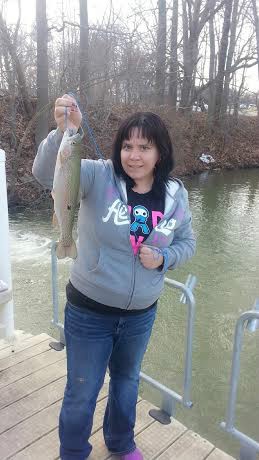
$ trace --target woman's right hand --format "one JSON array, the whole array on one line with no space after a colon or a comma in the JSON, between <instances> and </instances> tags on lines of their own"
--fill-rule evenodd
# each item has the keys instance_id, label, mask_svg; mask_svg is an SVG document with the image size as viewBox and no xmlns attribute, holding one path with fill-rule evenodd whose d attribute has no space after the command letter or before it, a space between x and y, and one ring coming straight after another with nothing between
<instances>
[{"instance_id":1,"label":"woman's right hand","mask_svg":"<svg viewBox=\"0 0 259 460\"><path fill-rule=\"evenodd\" d=\"M55 120L59 129L64 132L66 128L73 128L77 130L79 129L82 119L82 115L80 110L75 99L71 96L66 94L56 100L55 105L54 114Z\"/></svg>"}]
</instances>

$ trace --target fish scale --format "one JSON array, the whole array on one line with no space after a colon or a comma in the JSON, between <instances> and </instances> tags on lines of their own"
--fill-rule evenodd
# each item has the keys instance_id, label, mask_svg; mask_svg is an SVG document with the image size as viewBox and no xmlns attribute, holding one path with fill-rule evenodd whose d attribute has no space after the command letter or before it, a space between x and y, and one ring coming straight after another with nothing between
<instances>
[{"instance_id":1,"label":"fish scale","mask_svg":"<svg viewBox=\"0 0 259 460\"><path fill-rule=\"evenodd\" d=\"M82 144L83 132L80 127L79 132L71 129L66 129L61 142L57 157L53 185L52 196L54 200L54 212L53 221L58 224L60 231L60 235L56 253L59 259L67 257L75 259L77 256L77 249L72 234L75 216L78 203L80 183L80 175L82 152Z\"/></svg>"}]
</instances>

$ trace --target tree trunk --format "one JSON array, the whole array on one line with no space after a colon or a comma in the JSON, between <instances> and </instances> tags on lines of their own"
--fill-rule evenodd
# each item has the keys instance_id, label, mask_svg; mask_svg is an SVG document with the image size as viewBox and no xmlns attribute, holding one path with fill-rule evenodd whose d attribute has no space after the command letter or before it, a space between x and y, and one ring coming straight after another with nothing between
<instances>
[{"instance_id":1,"label":"tree trunk","mask_svg":"<svg viewBox=\"0 0 259 460\"><path fill-rule=\"evenodd\" d=\"M180 105L180 111L184 113L191 111L191 102L194 91L195 74L198 57L199 36L207 20L207 17L201 14L201 0L196 0L192 2L188 2L187 0L182 0L183 30L183 59L184 73ZM207 0L207 1L203 9L205 11L212 7L213 0ZM187 10L187 4L188 6L188 13Z\"/></svg>"},{"instance_id":2,"label":"tree trunk","mask_svg":"<svg viewBox=\"0 0 259 460\"><path fill-rule=\"evenodd\" d=\"M155 92L156 90L156 102L159 106L164 103L165 87L165 78L166 56L166 0L158 0L158 7L159 13L158 22L157 45L156 71Z\"/></svg>"},{"instance_id":3,"label":"tree trunk","mask_svg":"<svg viewBox=\"0 0 259 460\"><path fill-rule=\"evenodd\" d=\"M171 27L171 46L170 65L169 88L169 103L176 112L177 105L177 90L178 68L177 42L178 32L178 0L173 0L173 7Z\"/></svg>"},{"instance_id":4,"label":"tree trunk","mask_svg":"<svg viewBox=\"0 0 259 460\"><path fill-rule=\"evenodd\" d=\"M184 74L183 85L182 89L180 107L183 112L187 112L191 110L190 102L192 98L193 91L195 66L196 66L198 54L198 39L194 36L190 36L188 46L184 58Z\"/></svg>"},{"instance_id":5,"label":"tree trunk","mask_svg":"<svg viewBox=\"0 0 259 460\"><path fill-rule=\"evenodd\" d=\"M234 0L232 18L231 17L231 22L230 39L228 52L226 65L225 78L224 89L223 93L222 108L221 112L224 117L225 113L226 115L229 96L229 87L231 76L231 71L230 71L234 54L236 43L237 18L238 14L238 6L239 0Z\"/></svg>"},{"instance_id":6,"label":"tree trunk","mask_svg":"<svg viewBox=\"0 0 259 460\"><path fill-rule=\"evenodd\" d=\"M80 99L83 107L86 107L87 102L90 103L89 84L89 34L88 17L88 13L87 0L80 0Z\"/></svg>"},{"instance_id":7,"label":"tree trunk","mask_svg":"<svg viewBox=\"0 0 259 460\"><path fill-rule=\"evenodd\" d=\"M183 57L184 71L183 82L181 90L181 98L179 110L184 113L188 104L189 94L189 89L188 89L190 85L188 79L188 75L192 72L190 64L189 51L189 27L187 11L187 4L186 0L182 0L183 17L182 21L183 25Z\"/></svg>"},{"instance_id":8,"label":"tree trunk","mask_svg":"<svg viewBox=\"0 0 259 460\"><path fill-rule=\"evenodd\" d=\"M211 82L214 80L215 76L216 61L215 44L214 18L212 16L209 21L209 26L210 48L210 52L209 73L209 81ZM213 114L213 109L214 95L215 87L214 83L211 83L209 90L208 112L208 118L210 123L212 112Z\"/></svg>"},{"instance_id":9,"label":"tree trunk","mask_svg":"<svg viewBox=\"0 0 259 460\"><path fill-rule=\"evenodd\" d=\"M238 116L238 112L239 110L241 93L244 87L245 79L245 67L243 70L242 78L238 91L235 92L234 105L234 110L233 114L234 122L237 122Z\"/></svg>"},{"instance_id":10,"label":"tree trunk","mask_svg":"<svg viewBox=\"0 0 259 460\"><path fill-rule=\"evenodd\" d=\"M37 112L41 112L37 120L36 127L36 145L38 146L42 139L46 138L48 133L48 94L48 32L47 28L46 5L46 0L36 0L36 14L37 36Z\"/></svg>"},{"instance_id":11,"label":"tree trunk","mask_svg":"<svg viewBox=\"0 0 259 460\"><path fill-rule=\"evenodd\" d=\"M215 93L214 112L213 116L215 124L219 122L222 108L223 93L224 75L225 70L226 60L228 45L228 37L230 28L230 24L232 9L233 0L228 0L225 4L224 20L223 25L221 41L219 53L218 70L215 86Z\"/></svg>"},{"instance_id":12,"label":"tree trunk","mask_svg":"<svg viewBox=\"0 0 259 460\"><path fill-rule=\"evenodd\" d=\"M259 19L257 7L256 0L252 0L253 13L255 25L256 39L257 52L258 66L258 79L259 77ZM256 100L257 101L257 105L258 119L259 119L259 100L258 96Z\"/></svg>"}]
</instances>

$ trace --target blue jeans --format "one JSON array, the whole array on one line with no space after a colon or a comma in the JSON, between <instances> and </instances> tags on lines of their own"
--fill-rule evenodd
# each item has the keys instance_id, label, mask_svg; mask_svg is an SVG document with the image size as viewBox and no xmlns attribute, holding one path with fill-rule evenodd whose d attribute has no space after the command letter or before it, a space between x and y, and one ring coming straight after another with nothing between
<instances>
[{"instance_id":1,"label":"blue jeans","mask_svg":"<svg viewBox=\"0 0 259 460\"><path fill-rule=\"evenodd\" d=\"M103 384L106 371L109 366L110 380L108 400L104 418L103 427L104 440L108 449L113 453L122 455L135 450L134 430L136 415L136 406L138 395L139 375L143 358L151 333L156 313L156 306L141 314L132 316L122 316L118 314L107 315L76 307L67 302L65 313L65 333L67 352L67 383L59 419L60 454L61 460L85 460L90 454L92 447L89 441L98 394Z\"/></svg>"}]
</instances>

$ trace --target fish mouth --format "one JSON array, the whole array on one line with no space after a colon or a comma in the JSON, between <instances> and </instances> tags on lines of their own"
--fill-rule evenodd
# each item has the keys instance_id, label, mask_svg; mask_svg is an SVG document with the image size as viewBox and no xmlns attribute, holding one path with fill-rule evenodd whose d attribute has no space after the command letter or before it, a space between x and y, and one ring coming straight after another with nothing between
<instances>
[{"instance_id":1,"label":"fish mouth","mask_svg":"<svg viewBox=\"0 0 259 460\"><path fill-rule=\"evenodd\" d=\"M67 131L67 136L70 143L75 144L80 143L84 136L84 132L82 128L81 127L77 130L74 128L68 128Z\"/></svg>"},{"instance_id":2,"label":"fish mouth","mask_svg":"<svg viewBox=\"0 0 259 460\"><path fill-rule=\"evenodd\" d=\"M77 134L77 129L75 128L67 128L67 133L69 137L71 137Z\"/></svg>"}]
</instances>

